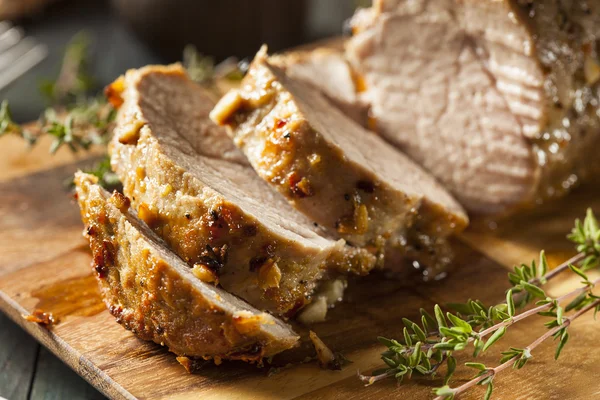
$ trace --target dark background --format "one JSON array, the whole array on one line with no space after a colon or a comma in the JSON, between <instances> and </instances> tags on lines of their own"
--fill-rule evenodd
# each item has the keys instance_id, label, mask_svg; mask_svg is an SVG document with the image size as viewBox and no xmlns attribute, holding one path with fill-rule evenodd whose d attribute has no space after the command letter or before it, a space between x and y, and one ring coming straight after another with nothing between
<instances>
[{"instance_id":1,"label":"dark background","mask_svg":"<svg viewBox=\"0 0 600 400\"><path fill-rule=\"evenodd\" d=\"M74 1L56 3L39 14L14 23L24 28L27 33L48 46L49 56L40 64L24 75L0 93L0 99L9 99L15 120L22 122L36 119L46 105L38 89L42 79L53 79L57 76L66 45L77 32L85 30L92 39L91 49L93 57L92 72L100 87L110 82L127 69L150 63L157 63L162 61L161 57L138 39L111 11L108 3L101 1Z\"/></svg>"},{"instance_id":2,"label":"dark background","mask_svg":"<svg viewBox=\"0 0 600 400\"><path fill-rule=\"evenodd\" d=\"M23 27L27 33L48 46L50 55L43 62L0 93L0 100L8 99L15 119L20 122L36 119L45 106L37 88L43 78L54 79L58 73L66 44L79 31L85 30L92 39L91 53L93 57L92 72L100 89L128 69L152 63L168 63L180 60L185 43L194 43L200 52L216 56L217 61L233 54L239 58L250 57L257 51L262 43L268 43L270 52L324 37L342 34L344 21L351 15L358 2L353 0L123 0L60 0L30 16L14 21L16 25Z\"/></svg>"}]
</instances>

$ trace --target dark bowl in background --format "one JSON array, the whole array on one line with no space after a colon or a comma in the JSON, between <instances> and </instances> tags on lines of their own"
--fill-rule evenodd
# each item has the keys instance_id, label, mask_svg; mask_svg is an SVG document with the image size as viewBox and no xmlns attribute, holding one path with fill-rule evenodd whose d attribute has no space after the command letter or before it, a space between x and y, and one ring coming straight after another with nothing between
<instances>
[{"instance_id":1,"label":"dark bowl in background","mask_svg":"<svg viewBox=\"0 0 600 400\"><path fill-rule=\"evenodd\" d=\"M253 56L263 43L268 43L270 53L300 44L307 40L306 29L307 0L116 0L111 1L118 14L144 42L169 60L180 60L183 48L187 44L194 44L201 53L214 56L218 61L233 55L241 58Z\"/></svg>"}]
</instances>

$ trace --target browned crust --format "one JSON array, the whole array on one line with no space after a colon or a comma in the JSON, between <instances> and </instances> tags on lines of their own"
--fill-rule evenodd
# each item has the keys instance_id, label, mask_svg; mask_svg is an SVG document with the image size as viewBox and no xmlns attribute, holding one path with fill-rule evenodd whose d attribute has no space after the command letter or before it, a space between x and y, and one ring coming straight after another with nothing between
<instances>
[{"instance_id":1,"label":"browned crust","mask_svg":"<svg viewBox=\"0 0 600 400\"><path fill-rule=\"evenodd\" d=\"M254 316L247 312L232 315L232 311L212 302L197 287L191 274L184 274L164 259L157 249L159 238L152 239L144 229L141 222L132 216L121 212L117 206L122 204L122 196L116 195L107 200L108 194L96 185L93 177L79 173L76 178L78 198L83 221L86 225L85 235L89 240L93 255L93 266L107 307L118 323L141 338L165 345L175 354L196 357L234 359L254 362L294 346L297 338L287 327L279 330L281 337L274 337L268 326L277 324L273 318L257 311Z\"/></svg>"},{"instance_id":2,"label":"browned crust","mask_svg":"<svg viewBox=\"0 0 600 400\"><path fill-rule=\"evenodd\" d=\"M202 181L201 173L192 173L177 162L165 151L166 145L160 140L160 131L173 128L146 121L139 104L153 99L137 99L140 89L153 76L171 76L191 84L180 66L152 66L135 71L130 71L124 80L117 80L126 99L120 113L115 137L111 145L112 165L123 183L123 190L131 199L132 206L138 210L138 215L180 256L191 266L201 264L211 268L224 288L260 308L288 317L308 302L318 280L322 278L327 269L344 272L367 273L375 264L375 256L367 252L344 248L342 244L329 243L330 248L315 246L308 248L294 238L274 234L262 221L260 217L248 213L213 187ZM186 150L189 163L218 168L220 160L209 160L189 154L194 152ZM228 165L238 169L241 175L254 173L249 167ZM186 147L186 141L181 137L175 146ZM273 273L265 273L266 267L274 264ZM272 279L281 273L279 282ZM151 90L160 91L160 86Z\"/></svg>"},{"instance_id":3,"label":"browned crust","mask_svg":"<svg viewBox=\"0 0 600 400\"><path fill-rule=\"evenodd\" d=\"M293 100L281 86L264 57L260 55L255 59L249 72L242 84L243 90L231 93L239 98L235 101L227 103L227 97L218 104L233 106L221 117L215 116L215 122L231 127L236 142L243 148L250 140L261 143L253 147L261 150L260 154L250 160L257 172L293 203L295 207L308 214L320 224L356 244L365 245L383 233L377 225L368 221L379 219L374 214L394 206L388 200L386 189L370 175L362 174L359 169L347 167L344 155L340 150L329 145L304 117ZM406 196L403 202L396 203L398 209L388 215L406 216L406 210L417 206L417 201ZM336 206L332 213L320 212L319 208L328 202L333 202ZM337 175L333 181L331 174ZM257 98L259 92L262 96Z\"/></svg>"},{"instance_id":4,"label":"browned crust","mask_svg":"<svg viewBox=\"0 0 600 400\"><path fill-rule=\"evenodd\" d=\"M466 227L467 221L464 213L449 212L440 205L397 191L363 168L351 165L340 149L327 142L315 128L306 120L300 107L275 74L279 67L271 66L262 50L255 59L239 91L232 91L221 100L211 115L217 123L229 126L237 144L251 154L250 161L259 174L283 194L299 209L321 224L353 243L364 246L375 243L381 237L385 238L401 233L413 225L419 206L426 216L419 223L419 230L443 236L460 231ZM321 205L333 203L337 205L331 211Z\"/></svg>"}]
</instances>

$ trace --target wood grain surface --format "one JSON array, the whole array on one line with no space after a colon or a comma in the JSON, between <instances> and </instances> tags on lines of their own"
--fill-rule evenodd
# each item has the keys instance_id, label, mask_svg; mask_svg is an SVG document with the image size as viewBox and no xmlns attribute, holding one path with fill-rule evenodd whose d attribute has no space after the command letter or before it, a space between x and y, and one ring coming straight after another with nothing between
<instances>
[{"instance_id":1,"label":"wood grain surface","mask_svg":"<svg viewBox=\"0 0 600 400\"><path fill-rule=\"evenodd\" d=\"M485 223L476 221L477 229L467 232L456 245L458 255L455 268L448 278L439 282L416 284L414 280L399 281L376 275L351 283L345 301L330 312L327 321L311 327L331 348L342 353L353 362L341 371L322 371L314 361L303 363L296 362L314 354L306 341L300 348L273 360L277 365L294 364L277 370L230 362L217 366L209 363L194 375L189 375L166 350L152 343L143 342L119 326L103 307L91 275L89 249L81 235L82 227L77 208L63 183L77 168L90 163L89 159L75 161L68 152L52 157L39 149L30 154L16 143L6 146L5 138L0 149L0 309L88 381L109 397L117 399L294 399L369 399L390 398L431 399L431 388L441 384L436 380L415 381L399 386L389 380L365 388L356 377L357 370L366 372L380 365L379 354L382 349L375 339L377 335L400 336L402 317L415 317L420 307L430 309L436 304L478 298L487 303L501 302L507 285L505 272L516 262L530 262L542 248L548 249L551 262L556 264L573 252L565 237L575 217L583 215L586 207L600 208L597 185L588 185L567 198L498 223L495 230L488 229ZM597 344L600 336L600 321L597 325L590 315L578 320L571 328L571 339L558 362L553 361L555 343L547 343L536 349L532 363L521 371L508 371L497 378L494 399L600 399L600 349ZM525 346L544 331L539 320L533 319L515 325L496 347L482 358L487 365L496 365L500 351L509 346ZM40 307L56 314L61 321L51 331L21 317ZM577 279L560 279L552 285L551 293L559 293L577 285ZM479 387L462 397L466 399L482 398L484 392ZM458 371L454 384L459 384L470 377L470 371ZM45 390L43 385L33 383L32 392ZM49 375L54 372L49 361L44 368ZM62 398L69 398L69 388L64 388ZM20 390L20 382L14 382L14 392ZM21 354L24 361L33 355Z\"/></svg>"}]
</instances>

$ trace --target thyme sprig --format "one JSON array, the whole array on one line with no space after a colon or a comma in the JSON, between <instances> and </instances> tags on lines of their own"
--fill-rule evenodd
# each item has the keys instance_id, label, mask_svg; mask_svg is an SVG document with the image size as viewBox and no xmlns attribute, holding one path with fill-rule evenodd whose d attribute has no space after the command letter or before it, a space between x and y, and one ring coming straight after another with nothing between
<instances>
[{"instance_id":1,"label":"thyme sprig","mask_svg":"<svg viewBox=\"0 0 600 400\"><path fill-rule=\"evenodd\" d=\"M532 357L532 351L542 343L551 337L555 339L561 338L555 354L557 360L569 337L567 330L573 321L593 309L597 311L600 309L600 298L598 298L571 316L562 319L562 323L548 331L526 347L522 349L511 347L509 351L505 351L499 365L493 368L489 368L483 364L479 363L466 363L465 366L476 369L480 371L475 377L457 388L452 388L446 385L440 388L434 389L435 394L439 396L434 400L452 400L458 395L477 385L482 385L487 387L484 399L489 400L494 390L493 380L498 373L512 366L515 369L522 369Z\"/></svg>"},{"instance_id":2,"label":"thyme sprig","mask_svg":"<svg viewBox=\"0 0 600 400\"><path fill-rule=\"evenodd\" d=\"M110 104L98 99L90 99L76 104L64 114L60 114L54 109L50 108L45 111L40 118L39 123L41 129L41 133L55 137L50 148L50 153L54 154L58 149L64 145L68 146L72 152L77 152L80 150L88 150L93 145L104 145L109 141L115 115L115 111Z\"/></svg>"},{"instance_id":3,"label":"thyme sprig","mask_svg":"<svg viewBox=\"0 0 600 400\"><path fill-rule=\"evenodd\" d=\"M249 66L248 62L244 60L238 62L235 57L231 57L215 65L215 58L201 54L194 45L188 45L184 48L183 57L183 65L191 79L197 83L210 87L219 79L225 79L231 81L240 81L244 76Z\"/></svg>"},{"instance_id":4,"label":"thyme sprig","mask_svg":"<svg viewBox=\"0 0 600 400\"><path fill-rule=\"evenodd\" d=\"M87 151L94 145L104 145L110 140L116 111L103 97L90 97L90 93L96 88L96 82L90 71L90 37L83 31L73 37L67 46L57 79L43 81L40 87L40 93L46 97L51 106L42 112L36 124L25 126L18 124L13 118L8 101L3 101L0 105L0 136L11 134L21 137L31 146L37 144L40 138L46 135L53 138L49 150L52 155L65 146L73 152ZM216 79L240 80L244 73L244 64L231 59L215 66L213 58L203 56L191 45L184 50L184 64L191 78L204 85L212 85ZM119 184L116 175L110 171L110 159L106 156L86 172L97 176L101 185L108 188L116 188ZM72 187L72 180L65 184Z\"/></svg>"},{"instance_id":5,"label":"thyme sprig","mask_svg":"<svg viewBox=\"0 0 600 400\"><path fill-rule=\"evenodd\" d=\"M16 135L22 138L30 145L32 145L36 142L37 138L32 132L14 121L11 110L10 111L10 106L7 100L4 100L0 105L0 137L9 134Z\"/></svg>"},{"instance_id":6,"label":"thyme sprig","mask_svg":"<svg viewBox=\"0 0 600 400\"><path fill-rule=\"evenodd\" d=\"M95 81L90 73L90 38L84 31L74 36L67 45L57 80L44 80L40 86L40 93L46 97L51 106L43 111L36 123L25 126L18 124L13 118L8 101L3 101L0 106L0 136L9 134L21 137L31 146L36 145L41 137L48 136L53 138L49 150L52 155L65 146L73 152L89 150L93 145L104 145L109 141L116 113L115 109L101 97L97 98L89 95L96 88ZM109 162L98 162L90 172L99 177L101 183L113 188L115 176L110 174Z\"/></svg>"},{"instance_id":7,"label":"thyme sprig","mask_svg":"<svg viewBox=\"0 0 600 400\"><path fill-rule=\"evenodd\" d=\"M0 105L0 136L11 134L22 137L29 146L35 146L44 134L53 138L49 150L51 154L55 153L63 146L67 146L71 151L88 150L93 144L104 145L109 140L116 111L108 104L98 99L89 99L73 105L66 111L60 112L53 108L46 109L40 116L37 122L28 127L16 123L13 119L8 101L4 100Z\"/></svg>"},{"instance_id":8,"label":"thyme sprig","mask_svg":"<svg viewBox=\"0 0 600 400\"><path fill-rule=\"evenodd\" d=\"M42 136L47 135L54 138L50 146L50 153L54 154L63 146L67 146L71 151L88 150L93 144L104 144L108 141L115 112L113 108L102 98L90 97L90 93L95 87L95 81L89 71L90 63L90 37L84 32L79 32L70 41L66 48L58 76L54 81L46 80L40 86L40 93L47 98L51 106L42 112L36 124L25 127L15 122L12 115L8 101L3 101L0 107L0 135L9 134L15 134L26 140L29 145L35 145Z\"/></svg>"},{"instance_id":9,"label":"thyme sprig","mask_svg":"<svg viewBox=\"0 0 600 400\"><path fill-rule=\"evenodd\" d=\"M488 307L478 300L470 300L463 304L450 304L449 308L455 311L444 313L439 305L434 306L434 317L421 308L419 323L404 318L403 338L399 340L380 337L378 341L388 348L381 354L385 367L368 376L358 374L359 378L368 385L393 376L400 382L406 377L418 376L435 377L441 365L446 365L446 373L443 380L443 386L434 390L439 399L451 399L474 385L487 385L486 400L493 393L493 378L509 364L521 369L531 357L531 351L549 337L554 337L558 342L555 358L559 356L569 338L568 329L572 320L593 309L598 312L600 308L600 297L593 294L593 289L600 283L600 279L591 282L585 272L598 267L600 258L600 229L592 211L588 210L584 221L576 220L574 228L568 237L576 246L578 254L549 272L545 253L541 251L538 263L524 264L515 267L508 277L511 287L507 290L505 301L497 305ZM457 367L457 362L453 354L464 350L472 344L474 358L486 351L503 337L510 326L533 315L540 315L550 319L544 324L549 331L525 349L512 348L504 353L499 367L489 368L480 363L469 362L464 365L479 371L472 381L457 388L451 388L448 384ZM548 296L541 287L567 269L581 278L581 287L555 298ZM520 313L516 312L524 308L536 300L535 307ZM565 315L572 310L577 311L571 316Z\"/></svg>"},{"instance_id":10,"label":"thyme sprig","mask_svg":"<svg viewBox=\"0 0 600 400\"><path fill-rule=\"evenodd\" d=\"M66 146L72 151L87 150L93 145L105 145L109 140L116 111L103 97L90 97L90 93L96 88L96 83L90 71L90 52L91 40L87 33L82 31L78 33L69 41L64 54L60 71L56 80L43 82L40 86L40 92L47 97L51 106L42 113L38 121L40 136L46 134L54 138L49 151L53 154L62 146Z\"/></svg>"},{"instance_id":11,"label":"thyme sprig","mask_svg":"<svg viewBox=\"0 0 600 400\"><path fill-rule=\"evenodd\" d=\"M54 137L49 150L53 155L64 145L74 152L90 149L92 145L104 145L109 141L111 134L116 111L103 97L90 97L90 93L96 88L95 80L90 72L90 37L84 32L79 32L70 40L65 52L57 79L53 81L47 80L40 85L40 91L48 100L51 105L39 117L37 124L27 127L14 122L8 101L3 101L0 106L0 137L7 134L17 135L25 140L31 146L35 145L43 135ZM243 77L245 64L229 59L215 67L213 58L201 55L193 46L187 46L184 51L184 64L191 78L199 83L210 85L215 79L224 78L237 81ZM91 171L102 177L101 173L108 173L110 169L104 168L107 163L98 163L98 168ZM110 183L114 177L110 176L105 180Z\"/></svg>"},{"instance_id":12,"label":"thyme sprig","mask_svg":"<svg viewBox=\"0 0 600 400\"><path fill-rule=\"evenodd\" d=\"M47 99L51 105L68 105L87 100L89 93L96 88L96 81L90 72L90 51L91 41L89 36L86 32L82 31L74 36L67 45L58 77L54 80L43 80L40 86L40 91Z\"/></svg>"}]
</instances>

